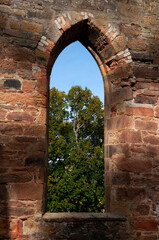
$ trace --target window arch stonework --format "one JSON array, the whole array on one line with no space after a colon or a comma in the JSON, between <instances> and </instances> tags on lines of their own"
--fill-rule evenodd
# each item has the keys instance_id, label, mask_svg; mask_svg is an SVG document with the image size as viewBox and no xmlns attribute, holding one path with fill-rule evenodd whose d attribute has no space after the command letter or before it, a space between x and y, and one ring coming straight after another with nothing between
<instances>
[{"instance_id":1,"label":"window arch stonework","mask_svg":"<svg viewBox=\"0 0 159 240\"><path fill-rule=\"evenodd\" d=\"M115 203L111 204L113 199L113 191L117 191L117 187L113 188L112 178L121 174L114 167L111 159L113 146L120 145L119 136L124 129L131 129L131 117L124 115L124 112L120 113L114 113L117 104L118 105L125 107L125 102L128 103L132 98L131 82L133 81L132 58L129 50L127 46L127 40L125 36L120 33L118 26L109 23L103 19L99 20L94 18L93 14L79 13L78 20L69 14L63 14L55 19L46 31L46 35L42 36L35 51L36 55L36 63L33 67L34 74L37 79L37 85L39 92L47 96L47 102L49 101L48 97L49 87L49 79L52 67L59 53L68 45L72 42L78 40L88 49L95 59L100 69L104 83L105 107L105 125L104 129L105 147L105 155L104 159L105 167L105 195L106 200L105 207L107 212L113 211ZM56 30L56 35L52 37L51 27ZM47 117L47 109L44 110ZM46 122L48 125L48 119L46 116ZM121 154L125 154L123 150L121 150ZM48 174L46 169L44 175ZM44 191L46 197L46 186ZM123 149L123 143L120 148ZM45 196L42 201L45 202ZM44 186L46 183L46 178L45 180Z\"/></svg>"}]
</instances>

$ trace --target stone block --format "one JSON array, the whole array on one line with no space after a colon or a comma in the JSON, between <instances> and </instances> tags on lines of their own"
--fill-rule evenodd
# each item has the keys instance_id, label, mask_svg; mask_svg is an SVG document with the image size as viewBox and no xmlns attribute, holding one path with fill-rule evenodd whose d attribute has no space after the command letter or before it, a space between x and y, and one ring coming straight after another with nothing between
<instances>
[{"instance_id":1,"label":"stone block","mask_svg":"<svg viewBox=\"0 0 159 240\"><path fill-rule=\"evenodd\" d=\"M37 96L36 99L33 94L28 94L26 95L18 93L14 93L10 94L9 92L5 92L7 93L2 93L1 96L1 103L4 104L9 104L15 106L13 105L18 104L20 106L24 106L29 105L34 106L37 104L37 100L40 104L41 102L41 98L40 100Z\"/></svg>"},{"instance_id":2,"label":"stone block","mask_svg":"<svg viewBox=\"0 0 159 240\"><path fill-rule=\"evenodd\" d=\"M111 157L117 154L123 153L126 157L127 156L129 155L129 148L128 144L120 144L116 145L108 145L106 149L107 157Z\"/></svg>"},{"instance_id":3,"label":"stone block","mask_svg":"<svg viewBox=\"0 0 159 240\"><path fill-rule=\"evenodd\" d=\"M44 164L44 159L45 161L44 156L44 152L40 152L42 153L33 154L33 153L28 157L25 159L25 166L40 166Z\"/></svg>"},{"instance_id":4,"label":"stone block","mask_svg":"<svg viewBox=\"0 0 159 240\"><path fill-rule=\"evenodd\" d=\"M133 98L133 94L131 89L129 88L119 88L121 89L114 90L111 95L111 104L121 103L122 101L127 100L131 100Z\"/></svg>"},{"instance_id":5,"label":"stone block","mask_svg":"<svg viewBox=\"0 0 159 240\"><path fill-rule=\"evenodd\" d=\"M143 95L145 94L140 94L136 96L135 99L135 103L151 104L156 104L158 99L156 98L158 97Z\"/></svg>"},{"instance_id":6,"label":"stone block","mask_svg":"<svg viewBox=\"0 0 159 240\"><path fill-rule=\"evenodd\" d=\"M26 205L25 207L19 207L15 206L17 207L12 207L8 206L6 209L8 213L9 216L25 218L29 216L33 216L35 212L35 211L34 207L30 208Z\"/></svg>"},{"instance_id":7,"label":"stone block","mask_svg":"<svg viewBox=\"0 0 159 240\"><path fill-rule=\"evenodd\" d=\"M126 130L122 131L119 137L119 141L122 143L140 143L142 142L141 133L140 131L133 131Z\"/></svg>"},{"instance_id":8,"label":"stone block","mask_svg":"<svg viewBox=\"0 0 159 240\"><path fill-rule=\"evenodd\" d=\"M126 106L125 109L125 114L130 115L142 116L146 116L153 117L154 113L154 112L152 108L142 107L130 107Z\"/></svg>"},{"instance_id":9,"label":"stone block","mask_svg":"<svg viewBox=\"0 0 159 240\"><path fill-rule=\"evenodd\" d=\"M148 145L147 147L146 145L147 155L148 153L150 157L151 156L154 158L155 156L159 156L159 150L158 146L152 145ZM154 159L153 164L153 168L154 167L155 161ZM159 164L159 162L157 162L157 167Z\"/></svg>"},{"instance_id":10,"label":"stone block","mask_svg":"<svg viewBox=\"0 0 159 240\"><path fill-rule=\"evenodd\" d=\"M40 229L39 223L34 220L35 219L29 218L28 219L24 221L23 228L23 234L32 234L36 232L39 232L39 227Z\"/></svg>"},{"instance_id":11,"label":"stone block","mask_svg":"<svg viewBox=\"0 0 159 240\"><path fill-rule=\"evenodd\" d=\"M135 229L145 231L158 231L158 224L156 220L150 219L144 219L146 220L142 219L144 220L139 221L134 224Z\"/></svg>"},{"instance_id":12,"label":"stone block","mask_svg":"<svg viewBox=\"0 0 159 240\"><path fill-rule=\"evenodd\" d=\"M19 135L21 135L23 130L21 129L23 129L21 125L19 124L3 124L3 125L1 124L0 128L1 134L10 135L16 135L14 134Z\"/></svg>"},{"instance_id":13,"label":"stone block","mask_svg":"<svg viewBox=\"0 0 159 240\"><path fill-rule=\"evenodd\" d=\"M23 131L24 135L28 135L39 136L46 136L46 126L43 122L43 124L30 124L32 125L25 124L25 126L23 126Z\"/></svg>"},{"instance_id":14,"label":"stone block","mask_svg":"<svg viewBox=\"0 0 159 240\"><path fill-rule=\"evenodd\" d=\"M145 41L144 39L139 39L133 38L135 39L129 39L128 44L129 49L137 51L142 51L146 50L146 46Z\"/></svg>"},{"instance_id":15,"label":"stone block","mask_svg":"<svg viewBox=\"0 0 159 240\"><path fill-rule=\"evenodd\" d=\"M128 4L120 4L119 7L120 17L132 18L133 20L137 20L138 18L138 8L136 6Z\"/></svg>"},{"instance_id":16,"label":"stone block","mask_svg":"<svg viewBox=\"0 0 159 240\"><path fill-rule=\"evenodd\" d=\"M43 196L43 184L29 183L17 183L13 184L10 184L9 191L9 195L10 199L14 200L18 199L16 200L41 200Z\"/></svg>"},{"instance_id":17,"label":"stone block","mask_svg":"<svg viewBox=\"0 0 159 240\"><path fill-rule=\"evenodd\" d=\"M145 62L149 62L147 61L152 62L154 58L154 54L150 52L146 51L135 51L131 50L131 55L134 61L137 60L138 61L139 60Z\"/></svg>"},{"instance_id":18,"label":"stone block","mask_svg":"<svg viewBox=\"0 0 159 240\"><path fill-rule=\"evenodd\" d=\"M105 61L110 58L114 55L115 55L115 50L111 44L108 45L104 48L100 54Z\"/></svg>"},{"instance_id":19,"label":"stone block","mask_svg":"<svg viewBox=\"0 0 159 240\"><path fill-rule=\"evenodd\" d=\"M152 83L148 82L147 81L149 81L151 80L147 79L148 80L146 81L146 79L142 78L137 78L137 81L135 85L135 90L143 89L147 91L147 89L148 87L151 91L153 86Z\"/></svg>"},{"instance_id":20,"label":"stone block","mask_svg":"<svg viewBox=\"0 0 159 240\"><path fill-rule=\"evenodd\" d=\"M6 16L8 15L6 15L2 13L1 12L0 19L0 28L6 28L7 24L8 17Z\"/></svg>"},{"instance_id":21,"label":"stone block","mask_svg":"<svg viewBox=\"0 0 159 240\"><path fill-rule=\"evenodd\" d=\"M11 0L0 0L0 4L6 5L10 5L11 4Z\"/></svg>"},{"instance_id":22,"label":"stone block","mask_svg":"<svg viewBox=\"0 0 159 240\"><path fill-rule=\"evenodd\" d=\"M33 178L33 172L32 174L28 171L22 171L18 170L20 171L8 173L2 174L0 176L0 183L14 183L18 182L20 183L24 182L28 182L32 180Z\"/></svg>"},{"instance_id":23,"label":"stone block","mask_svg":"<svg viewBox=\"0 0 159 240\"><path fill-rule=\"evenodd\" d=\"M22 233L22 220L13 219L10 224L11 230L14 232L18 233Z\"/></svg>"},{"instance_id":24,"label":"stone block","mask_svg":"<svg viewBox=\"0 0 159 240\"><path fill-rule=\"evenodd\" d=\"M5 236L7 236L9 231L9 220L5 219L0 219L0 238L1 236L3 237L0 239L5 239Z\"/></svg>"},{"instance_id":25,"label":"stone block","mask_svg":"<svg viewBox=\"0 0 159 240\"><path fill-rule=\"evenodd\" d=\"M15 61L11 60L11 59L7 61L8 60L2 59L0 57L0 64L1 68L3 68L7 71L8 69L8 71L12 70L16 70L17 66L17 63Z\"/></svg>"},{"instance_id":26,"label":"stone block","mask_svg":"<svg viewBox=\"0 0 159 240\"><path fill-rule=\"evenodd\" d=\"M4 121L6 116L7 111L6 111L2 109L0 109L0 121Z\"/></svg>"},{"instance_id":27,"label":"stone block","mask_svg":"<svg viewBox=\"0 0 159 240\"><path fill-rule=\"evenodd\" d=\"M140 78L157 79L159 76L159 68L157 67L155 68L147 66L138 65L134 65L134 76L135 74L136 78Z\"/></svg>"},{"instance_id":28,"label":"stone block","mask_svg":"<svg viewBox=\"0 0 159 240\"><path fill-rule=\"evenodd\" d=\"M13 88L17 90L20 90L21 88L21 82L19 80L15 79L4 79L4 85L3 83L4 88Z\"/></svg>"},{"instance_id":29,"label":"stone block","mask_svg":"<svg viewBox=\"0 0 159 240\"><path fill-rule=\"evenodd\" d=\"M48 90L48 83L47 76L47 72L45 68L42 68L41 71L38 71L37 76L37 89L38 91L46 94Z\"/></svg>"},{"instance_id":30,"label":"stone block","mask_svg":"<svg viewBox=\"0 0 159 240\"><path fill-rule=\"evenodd\" d=\"M143 141L148 144L157 145L159 145L159 136L155 135L151 135L144 137Z\"/></svg>"},{"instance_id":31,"label":"stone block","mask_svg":"<svg viewBox=\"0 0 159 240\"><path fill-rule=\"evenodd\" d=\"M7 201L9 196L8 193L8 186L4 184L0 184L0 200L2 201L3 200Z\"/></svg>"},{"instance_id":32,"label":"stone block","mask_svg":"<svg viewBox=\"0 0 159 240\"><path fill-rule=\"evenodd\" d=\"M130 128L132 125L132 118L128 116L120 116L116 117L113 117L108 120L107 121L107 130L111 130L113 131L121 129Z\"/></svg>"},{"instance_id":33,"label":"stone block","mask_svg":"<svg viewBox=\"0 0 159 240\"><path fill-rule=\"evenodd\" d=\"M150 172L152 169L152 161L150 160L144 159L146 160L134 159L126 158L116 157L115 160L116 167L122 171L132 172L137 173Z\"/></svg>"},{"instance_id":34,"label":"stone block","mask_svg":"<svg viewBox=\"0 0 159 240\"><path fill-rule=\"evenodd\" d=\"M37 33L41 33L43 29L43 25L35 22L32 22L24 20L21 22L21 30L27 32Z\"/></svg>"},{"instance_id":35,"label":"stone block","mask_svg":"<svg viewBox=\"0 0 159 240\"><path fill-rule=\"evenodd\" d=\"M151 15L149 16L145 16L141 17L140 21L142 25L146 26L150 25L151 26L158 24L157 23L156 15Z\"/></svg>"},{"instance_id":36,"label":"stone block","mask_svg":"<svg viewBox=\"0 0 159 240\"><path fill-rule=\"evenodd\" d=\"M32 117L29 113L23 112L12 112L7 115L7 119L11 121L17 121L24 122L22 121L27 122L32 122L34 121L33 116Z\"/></svg>"},{"instance_id":37,"label":"stone block","mask_svg":"<svg viewBox=\"0 0 159 240\"><path fill-rule=\"evenodd\" d=\"M133 76L132 69L130 65L129 64L125 64L121 66L119 66L116 68L111 70L107 73L107 77L109 80L110 81L115 84L119 86L121 86L121 81L122 79L126 81L126 79L127 79Z\"/></svg>"},{"instance_id":38,"label":"stone block","mask_svg":"<svg viewBox=\"0 0 159 240\"><path fill-rule=\"evenodd\" d=\"M146 195L145 188L130 187L130 188L128 187L126 188L118 188L117 191L117 199L120 201L135 201L142 200L144 199Z\"/></svg>"},{"instance_id":39,"label":"stone block","mask_svg":"<svg viewBox=\"0 0 159 240\"><path fill-rule=\"evenodd\" d=\"M45 124L47 120L46 115L47 117L47 109L45 108L40 108L39 110L39 114L37 118L37 123Z\"/></svg>"},{"instance_id":40,"label":"stone block","mask_svg":"<svg viewBox=\"0 0 159 240\"><path fill-rule=\"evenodd\" d=\"M121 31L121 32L125 34L126 36L131 37L138 36L141 32L141 27L139 25L135 25L131 24L133 25L129 24L122 24L120 25Z\"/></svg>"},{"instance_id":41,"label":"stone block","mask_svg":"<svg viewBox=\"0 0 159 240\"><path fill-rule=\"evenodd\" d=\"M111 178L111 183L114 185L129 185L130 183L130 177L129 173L125 172L113 172Z\"/></svg>"},{"instance_id":42,"label":"stone block","mask_svg":"<svg viewBox=\"0 0 159 240\"><path fill-rule=\"evenodd\" d=\"M155 110L154 116L158 118L159 116L159 106L157 106L156 105Z\"/></svg>"},{"instance_id":43,"label":"stone block","mask_svg":"<svg viewBox=\"0 0 159 240\"><path fill-rule=\"evenodd\" d=\"M6 56L11 59L14 59L14 61L27 62L29 62L34 63L35 61L35 56L32 50L22 47L18 47L14 46L13 47L9 47L5 49Z\"/></svg>"},{"instance_id":44,"label":"stone block","mask_svg":"<svg viewBox=\"0 0 159 240\"><path fill-rule=\"evenodd\" d=\"M115 53L117 53L125 49L126 45L126 40L125 36L120 36L116 37L113 41L112 43L111 41L111 44L113 48L115 51Z\"/></svg>"},{"instance_id":45,"label":"stone block","mask_svg":"<svg viewBox=\"0 0 159 240\"><path fill-rule=\"evenodd\" d=\"M19 30L20 28L20 22L16 20L14 20L12 19L9 24L10 28L14 30Z\"/></svg>"},{"instance_id":46,"label":"stone block","mask_svg":"<svg viewBox=\"0 0 159 240\"><path fill-rule=\"evenodd\" d=\"M25 17L26 13L25 10L18 9L14 9L12 13L13 15L17 15L19 17Z\"/></svg>"},{"instance_id":47,"label":"stone block","mask_svg":"<svg viewBox=\"0 0 159 240\"><path fill-rule=\"evenodd\" d=\"M148 121L140 120L135 120L135 128L140 130L151 131L157 131L158 127L158 123L153 121L150 121L146 120Z\"/></svg>"},{"instance_id":48,"label":"stone block","mask_svg":"<svg viewBox=\"0 0 159 240\"><path fill-rule=\"evenodd\" d=\"M140 215L144 216L142 215L149 215L150 207L149 205L144 204L140 204L136 206L135 204L135 208L136 209L132 208L133 212L135 209L135 213L140 216Z\"/></svg>"}]
</instances>

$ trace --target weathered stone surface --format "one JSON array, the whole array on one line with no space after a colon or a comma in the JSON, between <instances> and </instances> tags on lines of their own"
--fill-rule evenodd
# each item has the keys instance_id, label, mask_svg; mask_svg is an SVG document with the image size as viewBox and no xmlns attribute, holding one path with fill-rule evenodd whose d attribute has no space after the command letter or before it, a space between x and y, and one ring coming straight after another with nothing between
<instances>
[{"instance_id":1,"label":"weathered stone surface","mask_svg":"<svg viewBox=\"0 0 159 240\"><path fill-rule=\"evenodd\" d=\"M39 227L41 226L37 226L39 225L33 220L35 219L30 218L28 219L25 221L24 220L23 230L24 234L30 234L30 232L34 233L39 231Z\"/></svg>"},{"instance_id":2,"label":"weathered stone surface","mask_svg":"<svg viewBox=\"0 0 159 240\"><path fill-rule=\"evenodd\" d=\"M122 32L127 36L133 37L131 36L135 37L133 36L138 36L141 32L141 27L139 25L135 25L131 24L133 25L129 24L121 24L120 27Z\"/></svg>"},{"instance_id":3,"label":"weathered stone surface","mask_svg":"<svg viewBox=\"0 0 159 240\"><path fill-rule=\"evenodd\" d=\"M0 4L9 5L11 4L11 0L0 0Z\"/></svg>"},{"instance_id":4,"label":"weathered stone surface","mask_svg":"<svg viewBox=\"0 0 159 240\"><path fill-rule=\"evenodd\" d=\"M4 239L4 237L8 235L9 227L9 220L5 219L0 219L0 236L2 236L1 240L2 239Z\"/></svg>"},{"instance_id":5,"label":"weathered stone surface","mask_svg":"<svg viewBox=\"0 0 159 240\"><path fill-rule=\"evenodd\" d=\"M25 112L12 112L8 114L7 117L8 120L18 121L22 121L33 122L33 117L29 114Z\"/></svg>"},{"instance_id":6,"label":"weathered stone surface","mask_svg":"<svg viewBox=\"0 0 159 240\"><path fill-rule=\"evenodd\" d=\"M139 230L150 231L156 231L158 230L158 226L157 221L150 219L144 219L146 220L142 220L136 223L135 224L135 228Z\"/></svg>"},{"instance_id":7,"label":"weathered stone surface","mask_svg":"<svg viewBox=\"0 0 159 240\"><path fill-rule=\"evenodd\" d=\"M143 200L145 197L145 189L143 188L138 188L132 187L134 188L130 188L126 187L128 188L118 188L117 191L117 196L119 200L130 200L128 201Z\"/></svg>"},{"instance_id":8,"label":"weathered stone surface","mask_svg":"<svg viewBox=\"0 0 159 240\"><path fill-rule=\"evenodd\" d=\"M43 189L43 184L29 183L17 183L15 184L11 184L10 186L9 193L10 199L15 200L38 200L42 199Z\"/></svg>"},{"instance_id":9,"label":"weathered stone surface","mask_svg":"<svg viewBox=\"0 0 159 240\"><path fill-rule=\"evenodd\" d=\"M1 13L0 18L0 28L5 28L7 24L7 15Z\"/></svg>"},{"instance_id":10,"label":"weathered stone surface","mask_svg":"<svg viewBox=\"0 0 159 240\"><path fill-rule=\"evenodd\" d=\"M136 39L130 39L128 43L128 47L132 50L139 51L144 51L146 49L146 45L144 39L138 39L134 38Z\"/></svg>"},{"instance_id":11,"label":"weathered stone surface","mask_svg":"<svg viewBox=\"0 0 159 240\"><path fill-rule=\"evenodd\" d=\"M119 116L121 117L117 117L109 118L111 119L107 121L107 127L108 125L107 129L113 131L119 129L131 128L132 124L132 120L131 117L127 116Z\"/></svg>"},{"instance_id":12,"label":"weathered stone surface","mask_svg":"<svg viewBox=\"0 0 159 240\"><path fill-rule=\"evenodd\" d=\"M36 82L35 81L27 80L23 80L22 83L22 91L27 92L33 92L34 91L36 86ZM24 71L26 72L22 71L20 72L19 70L19 74L23 77L22 78L28 77L28 79L32 77L31 76L30 71Z\"/></svg>"},{"instance_id":13,"label":"weathered stone surface","mask_svg":"<svg viewBox=\"0 0 159 240\"><path fill-rule=\"evenodd\" d=\"M118 157L115 161L117 168L118 168L123 171L131 172L135 172L140 173L147 172L151 171L152 167L152 162L149 160L143 160L133 159L129 159Z\"/></svg>"},{"instance_id":14,"label":"weathered stone surface","mask_svg":"<svg viewBox=\"0 0 159 240\"><path fill-rule=\"evenodd\" d=\"M159 107L158 105L155 109L155 117L159 117Z\"/></svg>"},{"instance_id":15,"label":"weathered stone surface","mask_svg":"<svg viewBox=\"0 0 159 240\"><path fill-rule=\"evenodd\" d=\"M135 99L135 103L152 104L156 104L157 102L157 97L142 95L144 94L140 94L138 95L137 95Z\"/></svg>"},{"instance_id":16,"label":"weathered stone surface","mask_svg":"<svg viewBox=\"0 0 159 240\"><path fill-rule=\"evenodd\" d=\"M157 24L156 17L156 15L152 15L150 16L144 16L140 19L142 20L140 20L143 25L152 25L150 26Z\"/></svg>"},{"instance_id":17,"label":"weathered stone surface","mask_svg":"<svg viewBox=\"0 0 159 240\"><path fill-rule=\"evenodd\" d=\"M155 68L143 65L137 66L136 64L134 67L134 75L138 78L144 78L153 79L157 79L159 76L159 68L157 67Z\"/></svg>"},{"instance_id":18,"label":"weathered stone surface","mask_svg":"<svg viewBox=\"0 0 159 240\"><path fill-rule=\"evenodd\" d=\"M119 67L109 71L107 76L110 81L118 85L119 85L120 82L121 84L121 79L125 79L123 80L127 79L132 76L132 70L130 66L131 65L121 65L123 66L119 66ZM122 88L125 89L127 88Z\"/></svg>"},{"instance_id":19,"label":"weathered stone surface","mask_svg":"<svg viewBox=\"0 0 159 240\"><path fill-rule=\"evenodd\" d=\"M98 239L107 240L158 240L158 232L156 220L159 213L158 203L159 199L158 187L159 183L159 137L158 132L159 104L159 60L158 45L159 35L158 26L159 4L157 0L150 1L136 0L115 0L111 1L75 0L57 0L25 1L0 0L0 134L0 239L35 240L57 239L70 240ZM90 218L80 219L78 213L76 218L67 220L62 213L60 219L54 219L47 221L42 218L41 214L45 212L46 193L46 175L48 120L48 81L52 66L61 51L69 44L76 40L78 40L91 51L100 67L104 79L105 99L105 113L106 119L105 128L105 181L106 211L113 211L128 216L126 223L117 218L96 217L90 212Z\"/></svg>"},{"instance_id":20,"label":"weathered stone surface","mask_svg":"<svg viewBox=\"0 0 159 240\"><path fill-rule=\"evenodd\" d=\"M122 131L119 138L120 140L120 142L125 143L141 143L142 141L141 136L141 132L139 131L134 131L124 130L126 131Z\"/></svg>"},{"instance_id":21,"label":"weathered stone surface","mask_svg":"<svg viewBox=\"0 0 159 240\"><path fill-rule=\"evenodd\" d=\"M147 143L154 145L158 145L159 143L159 136L157 136L153 135L155 136L151 135L150 136L146 136L144 139L144 142Z\"/></svg>"},{"instance_id":22,"label":"weathered stone surface","mask_svg":"<svg viewBox=\"0 0 159 240\"><path fill-rule=\"evenodd\" d=\"M137 238L140 240L157 240L157 235L153 235L149 236L150 235L146 236L141 236Z\"/></svg>"},{"instance_id":23,"label":"weathered stone surface","mask_svg":"<svg viewBox=\"0 0 159 240\"><path fill-rule=\"evenodd\" d=\"M21 30L28 32L37 33L41 33L43 28L42 24L40 24L33 22L26 21L22 21L21 24Z\"/></svg>"},{"instance_id":24,"label":"weathered stone surface","mask_svg":"<svg viewBox=\"0 0 159 240\"><path fill-rule=\"evenodd\" d=\"M120 173L121 172L117 173L114 173L113 171L111 178L113 179L111 180L113 185L124 185L122 184L127 185L131 184L130 183L130 177L129 173L122 173L124 172Z\"/></svg>"},{"instance_id":25,"label":"weathered stone surface","mask_svg":"<svg viewBox=\"0 0 159 240\"><path fill-rule=\"evenodd\" d=\"M107 45L101 53L101 55L104 59L105 60L109 59L109 58L115 54L115 50L112 45L108 44L110 45Z\"/></svg>"},{"instance_id":26,"label":"weathered stone surface","mask_svg":"<svg viewBox=\"0 0 159 240\"><path fill-rule=\"evenodd\" d=\"M129 18L133 18L134 20L137 19L138 15L138 8L136 6L132 5L125 5L127 4L123 5L121 4L119 8L120 14L125 17Z\"/></svg>"},{"instance_id":27,"label":"weathered stone surface","mask_svg":"<svg viewBox=\"0 0 159 240\"><path fill-rule=\"evenodd\" d=\"M18 172L9 173L1 174L0 179L0 183L9 183L24 182L28 182L32 180L33 178L33 174L32 174L27 171L16 171Z\"/></svg>"},{"instance_id":28,"label":"weathered stone surface","mask_svg":"<svg viewBox=\"0 0 159 240\"><path fill-rule=\"evenodd\" d=\"M144 203L142 204L140 204L134 207L132 203L132 210L135 210L135 212L138 216L142 215L145 216L143 215L148 215L150 210L150 206L149 205L145 205Z\"/></svg>"},{"instance_id":29,"label":"weathered stone surface","mask_svg":"<svg viewBox=\"0 0 159 240\"><path fill-rule=\"evenodd\" d=\"M128 144L120 144L118 145L108 145L106 149L107 155L107 157L112 157L114 155L122 153L126 156L128 156L129 152L129 148Z\"/></svg>"},{"instance_id":30,"label":"weathered stone surface","mask_svg":"<svg viewBox=\"0 0 159 240\"><path fill-rule=\"evenodd\" d=\"M4 80L4 88L10 88L21 89L21 82L19 80L13 79L8 79Z\"/></svg>"},{"instance_id":31,"label":"weathered stone surface","mask_svg":"<svg viewBox=\"0 0 159 240\"><path fill-rule=\"evenodd\" d=\"M7 112L4 110L0 110L0 120L5 120L5 117Z\"/></svg>"},{"instance_id":32,"label":"weathered stone surface","mask_svg":"<svg viewBox=\"0 0 159 240\"><path fill-rule=\"evenodd\" d=\"M112 92L111 101L112 104L114 104L122 102L124 100L131 100L133 97L132 90L129 88L120 88L122 89L117 89L117 90Z\"/></svg>"},{"instance_id":33,"label":"weathered stone surface","mask_svg":"<svg viewBox=\"0 0 159 240\"><path fill-rule=\"evenodd\" d=\"M25 159L25 165L28 166L33 165L37 165L41 166L43 164L44 160L44 153L41 152L41 153L34 155L36 154L33 154Z\"/></svg>"},{"instance_id":34,"label":"weathered stone surface","mask_svg":"<svg viewBox=\"0 0 159 240\"><path fill-rule=\"evenodd\" d=\"M157 131L158 127L158 123L153 121L146 121L140 120L136 120L135 123L135 128L137 129L149 131Z\"/></svg>"},{"instance_id":35,"label":"weathered stone surface","mask_svg":"<svg viewBox=\"0 0 159 240\"><path fill-rule=\"evenodd\" d=\"M126 45L126 40L125 36L120 36L116 38L115 39L111 44L113 48L115 51L115 53L117 53L125 49Z\"/></svg>"},{"instance_id":36,"label":"weathered stone surface","mask_svg":"<svg viewBox=\"0 0 159 240\"><path fill-rule=\"evenodd\" d=\"M20 29L20 25L19 21L15 20L12 20L10 23L10 28L14 30L19 30Z\"/></svg>"},{"instance_id":37,"label":"weathered stone surface","mask_svg":"<svg viewBox=\"0 0 159 240\"><path fill-rule=\"evenodd\" d=\"M12 46L14 47L7 48L5 51L7 57L8 55L8 58L13 59L16 61L20 61L25 62L27 61L33 63L35 61L35 57L32 51L26 48L18 47Z\"/></svg>"},{"instance_id":38,"label":"weathered stone surface","mask_svg":"<svg viewBox=\"0 0 159 240\"><path fill-rule=\"evenodd\" d=\"M8 188L5 184L1 184L0 182L0 197L1 201L4 200L8 199Z\"/></svg>"},{"instance_id":39,"label":"weathered stone surface","mask_svg":"<svg viewBox=\"0 0 159 240\"><path fill-rule=\"evenodd\" d=\"M126 107L125 109L125 113L129 115L145 116L149 116L152 117L154 113L152 108L142 107Z\"/></svg>"},{"instance_id":40,"label":"weathered stone surface","mask_svg":"<svg viewBox=\"0 0 159 240\"><path fill-rule=\"evenodd\" d=\"M7 209L4 210L8 211L8 215L10 215L14 217L21 217L25 216L25 218L31 216L32 216L36 213L35 212L34 206L31 208L28 207L28 203L25 207L16 207L18 206L10 207L11 206L5 208Z\"/></svg>"}]
</instances>

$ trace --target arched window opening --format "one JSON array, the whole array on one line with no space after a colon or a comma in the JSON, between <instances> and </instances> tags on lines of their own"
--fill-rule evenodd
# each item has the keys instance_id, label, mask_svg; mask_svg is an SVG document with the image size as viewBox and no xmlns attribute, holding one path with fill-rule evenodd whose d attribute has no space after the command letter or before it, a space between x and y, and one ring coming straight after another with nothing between
<instances>
[{"instance_id":1,"label":"arched window opening","mask_svg":"<svg viewBox=\"0 0 159 240\"><path fill-rule=\"evenodd\" d=\"M57 59L52 70L51 76L50 89L49 118L49 143L48 166L48 180L47 209L51 212L104 212L104 109L103 105L104 99L104 90L102 84L102 77L95 61L91 55L81 43L75 42L64 49Z\"/></svg>"}]
</instances>

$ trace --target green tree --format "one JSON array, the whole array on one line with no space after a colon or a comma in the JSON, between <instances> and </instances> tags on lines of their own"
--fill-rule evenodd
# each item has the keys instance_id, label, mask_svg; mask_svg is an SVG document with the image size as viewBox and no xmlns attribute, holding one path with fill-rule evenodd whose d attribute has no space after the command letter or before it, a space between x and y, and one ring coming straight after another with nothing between
<instances>
[{"instance_id":1,"label":"green tree","mask_svg":"<svg viewBox=\"0 0 159 240\"><path fill-rule=\"evenodd\" d=\"M103 144L104 140L104 117L103 106L99 98L93 95L90 90L86 88L84 90L79 86L75 86L70 89L67 95L63 92L61 92L54 88L51 89L50 94L49 130L49 160L48 193L48 210L52 212L60 212L73 211L80 212L84 211L89 212L102 212L104 209L104 148Z\"/></svg>"}]
</instances>

